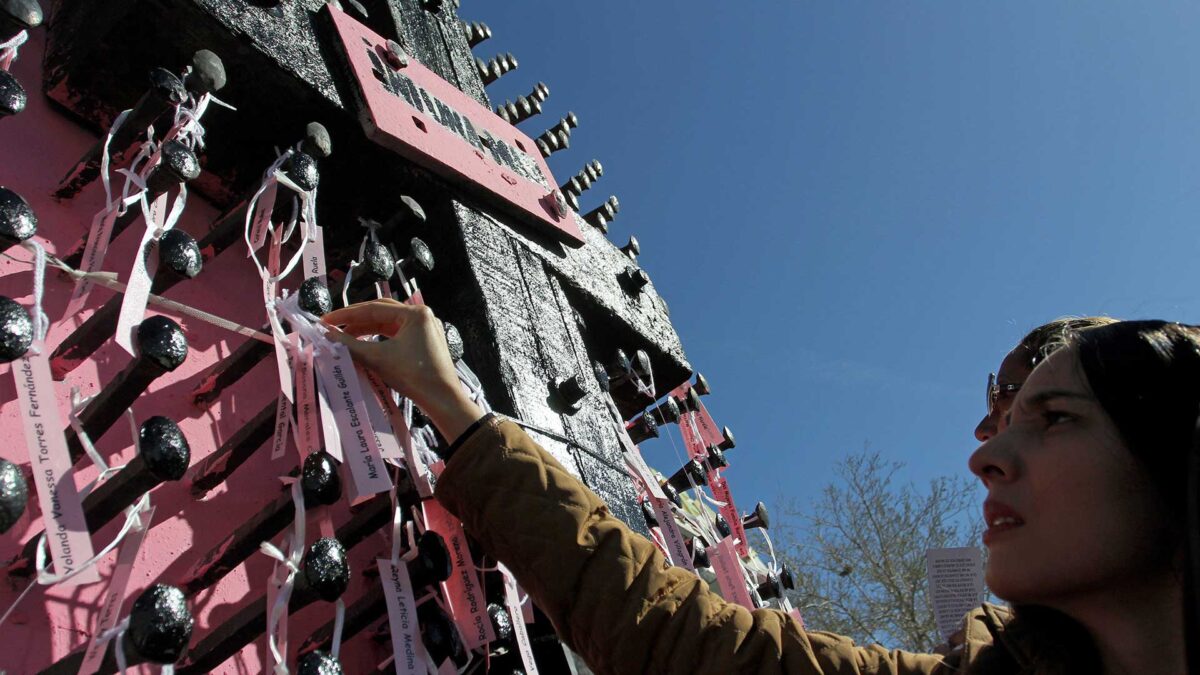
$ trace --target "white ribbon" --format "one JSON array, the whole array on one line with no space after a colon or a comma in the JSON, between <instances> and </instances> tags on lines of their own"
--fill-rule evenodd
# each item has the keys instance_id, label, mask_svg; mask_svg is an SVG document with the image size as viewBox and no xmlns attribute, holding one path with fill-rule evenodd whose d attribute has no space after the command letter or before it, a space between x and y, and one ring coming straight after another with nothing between
<instances>
[{"instance_id":1,"label":"white ribbon","mask_svg":"<svg viewBox=\"0 0 1200 675\"><path fill-rule=\"evenodd\" d=\"M95 395L82 397L78 386L71 387L70 400L71 406L68 416L69 423L88 456L95 466L99 468L101 475L106 474L109 469L108 464L97 451L89 436L84 429L78 415L95 397ZM137 443L137 436L135 432L134 439ZM98 476L97 481L101 480Z\"/></svg>"},{"instance_id":2,"label":"white ribbon","mask_svg":"<svg viewBox=\"0 0 1200 675\"><path fill-rule=\"evenodd\" d=\"M71 578L89 569L100 561L111 551L116 548L133 529L140 529L145 526L140 519L141 512L150 507L150 496L148 492L143 494L134 504L125 510L125 521L115 538L99 552L72 572L61 574L52 574L47 571L49 564L48 544L44 532L39 537L35 562L37 573L37 583L41 585L53 585ZM125 467L114 467L108 472L115 472Z\"/></svg>"},{"instance_id":3,"label":"white ribbon","mask_svg":"<svg viewBox=\"0 0 1200 675\"><path fill-rule=\"evenodd\" d=\"M128 666L127 659L124 651L123 638L129 627L131 619L127 616L119 623L107 631L98 638L97 644L101 646L105 645L109 642L115 640L114 648L117 665L120 673L124 673Z\"/></svg>"},{"instance_id":4,"label":"white ribbon","mask_svg":"<svg viewBox=\"0 0 1200 675\"><path fill-rule=\"evenodd\" d=\"M293 523L293 531L288 539L289 554L285 556L281 550L269 542L265 541L260 543L260 551L285 566L288 572L280 587L274 606L270 610L267 627L269 649L275 662L274 673L278 675L288 675L286 655L280 653L277 639L278 627L281 621L286 620L288 606L305 546L305 511L300 482L293 477L284 477L280 480L291 485L291 494L295 509L295 517ZM278 566L272 573L271 583L275 583L278 576Z\"/></svg>"},{"instance_id":5,"label":"white ribbon","mask_svg":"<svg viewBox=\"0 0 1200 675\"><path fill-rule=\"evenodd\" d=\"M345 605L343 600L339 597L335 604L335 620L331 646L331 655L336 661L339 657L345 618Z\"/></svg>"},{"instance_id":6,"label":"white ribbon","mask_svg":"<svg viewBox=\"0 0 1200 675\"><path fill-rule=\"evenodd\" d=\"M23 29L13 37L6 41L0 43L0 70L8 70L12 62L16 60L18 53L19 47L26 43L28 39L28 35L27 31Z\"/></svg>"},{"instance_id":7,"label":"white ribbon","mask_svg":"<svg viewBox=\"0 0 1200 675\"><path fill-rule=\"evenodd\" d=\"M41 244L31 239L22 243L26 248L34 250L35 258L33 265L33 297L32 326L35 341L39 343L43 342L47 334L50 321L43 308L45 273L47 254Z\"/></svg>"}]
</instances>

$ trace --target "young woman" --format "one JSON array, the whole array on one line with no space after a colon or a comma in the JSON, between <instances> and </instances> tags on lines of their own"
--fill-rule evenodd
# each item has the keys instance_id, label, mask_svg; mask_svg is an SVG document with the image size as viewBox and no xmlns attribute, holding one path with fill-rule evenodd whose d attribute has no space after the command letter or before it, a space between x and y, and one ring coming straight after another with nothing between
<instances>
[{"instance_id":1,"label":"young woman","mask_svg":"<svg viewBox=\"0 0 1200 675\"><path fill-rule=\"evenodd\" d=\"M1067 335L1063 347L1037 366L1016 395L1007 428L978 448L969 466L988 488L988 580L994 592L1018 607L1012 622L985 610L969 616L964 648L944 657L857 646L844 637L804 630L788 616L773 610L750 611L723 601L693 574L669 566L653 545L610 516L603 502L509 421L481 414L460 390L438 321L428 309L380 300L332 312L325 319L349 335L336 335L361 362L422 407L452 444L446 468L437 485L437 499L458 516L487 553L506 564L556 626L558 635L598 673L751 673L838 674L1185 673L1184 571L1187 567L1187 471L1200 396L1200 330L1157 322L1124 322ZM359 342L350 335L391 335L386 342Z\"/></svg>"}]
</instances>

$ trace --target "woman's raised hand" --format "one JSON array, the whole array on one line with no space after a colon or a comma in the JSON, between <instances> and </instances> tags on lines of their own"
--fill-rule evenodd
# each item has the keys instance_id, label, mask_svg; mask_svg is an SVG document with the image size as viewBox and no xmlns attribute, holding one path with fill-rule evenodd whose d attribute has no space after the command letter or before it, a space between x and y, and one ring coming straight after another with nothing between
<instances>
[{"instance_id":1,"label":"woman's raised hand","mask_svg":"<svg viewBox=\"0 0 1200 675\"><path fill-rule=\"evenodd\" d=\"M391 299L381 299L353 305L327 313L322 319L327 325L342 329L329 331L329 337L345 345L355 360L377 374L390 387L410 399L428 415L446 439L451 442L482 416L482 412L463 391L446 344L443 326L428 307L405 304ZM379 342L357 340L363 335L380 335L389 339Z\"/></svg>"}]
</instances>

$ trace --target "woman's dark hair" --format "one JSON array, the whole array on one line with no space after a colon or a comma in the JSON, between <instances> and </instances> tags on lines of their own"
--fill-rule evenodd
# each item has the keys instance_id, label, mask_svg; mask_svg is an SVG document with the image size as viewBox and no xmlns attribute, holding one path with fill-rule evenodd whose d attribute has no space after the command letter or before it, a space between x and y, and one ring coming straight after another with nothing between
<instances>
[{"instance_id":1,"label":"woman's dark hair","mask_svg":"<svg viewBox=\"0 0 1200 675\"><path fill-rule=\"evenodd\" d=\"M1169 514L1167 524L1176 530L1178 547L1185 551L1185 640L1189 650L1189 671L1200 674L1196 617L1200 598L1196 593L1200 559L1200 516L1197 512L1200 463L1198 415L1200 408L1200 328L1159 321L1125 321L1061 330L1059 340L1047 332L1039 336L1044 343L1039 353L1043 356L1064 346L1075 349L1079 366L1096 399L1114 423L1126 447L1147 472ZM1037 673L1090 672L1080 665L1100 666L1093 644L1081 627L1063 615L1042 607L1017 606L1010 629Z\"/></svg>"}]
</instances>

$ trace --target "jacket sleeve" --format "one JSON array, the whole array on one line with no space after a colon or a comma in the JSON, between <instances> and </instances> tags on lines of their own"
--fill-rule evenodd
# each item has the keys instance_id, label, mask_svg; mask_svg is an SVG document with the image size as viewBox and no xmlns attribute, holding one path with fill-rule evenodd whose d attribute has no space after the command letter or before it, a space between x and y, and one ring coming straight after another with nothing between
<instances>
[{"instance_id":1,"label":"jacket sleeve","mask_svg":"<svg viewBox=\"0 0 1200 675\"><path fill-rule=\"evenodd\" d=\"M609 514L604 503L513 423L497 417L488 420L461 443L437 483L437 497L489 554L504 563L556 627L559 637L583 658L598 675L779 673L794 675L922 675L952 671L938 657L856 646L848 639L825 633L805 633L794 619L776 610L750 610L722 600L692 573L670 566L655 546Z\"/></svg>"}]
</instances>

